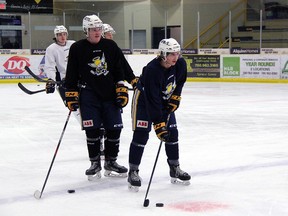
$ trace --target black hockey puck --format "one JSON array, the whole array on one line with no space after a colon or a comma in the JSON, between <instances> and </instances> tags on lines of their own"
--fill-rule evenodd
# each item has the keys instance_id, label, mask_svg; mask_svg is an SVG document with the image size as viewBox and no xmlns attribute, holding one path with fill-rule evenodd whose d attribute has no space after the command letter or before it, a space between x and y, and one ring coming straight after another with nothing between
<instances>
[{"instance_id":1,"label":"black hockey puck","mask_svg":"<svg viewBox=\"0 0 288 216\"><path fill-rule=\"evenodd\" d=\"M164 204L162 203L156 203L156 207L164 207Z\"/></svg>"},{"instance_id":2,"label":"black hockey puck","mask_svg":"<svg viewBox=\"0 0 288 216\"><path fill-rule=\"evenodd\" d=\"M75 193L75 190L71 189L66 192L70 193Z\"/></svg>"}]
</instances>

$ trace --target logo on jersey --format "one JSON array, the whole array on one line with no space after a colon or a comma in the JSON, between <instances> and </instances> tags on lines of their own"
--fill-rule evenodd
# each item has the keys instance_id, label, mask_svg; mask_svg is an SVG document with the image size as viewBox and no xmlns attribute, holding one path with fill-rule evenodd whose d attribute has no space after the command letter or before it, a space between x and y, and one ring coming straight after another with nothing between
<instances>
[{"instance_id":1,"label":"logo on jersey","mask_svg":"<svg viewBox=\"0 0 288 216\"><path fill-rule=\"evenodd\" d=\"M98 56L92 59L92 63L88 63L88 65L93 69L91 70L89 71L94 75L99 76L103 74L105 76L110 72L107 69L107 61L106 63L104 52L102 57Z\"/></svg>"},{"instance_id":2,"label":"logo on jersey","mask_svg":"<svg viewBox=\"0 0 288 216\"><path fill-rule=\"evenodd\" d=\"M163 93L163 99L166 100L168 100L170 98L174 91L176 87L176 82L174 78L173 82L169 82L166 87L166 90L161 92Z\"/></svg>"},{"instance_id":3,"label":"logo on jersey","mask_svg":"<svg viewBox=\"0 0 288 216\"><path fill-rule=\"evenodd\" d=\"M137 119L137 123L136 127L141 128L148 128L148 121L138 120Z\"/></svg>"},{"instance_id":4,"label":"logo on jersey","mask_svg":"<svg viewBox=\"0 0 288 216\"><path fill-rule=\"evenodd\" d=\"M83 122L83 127L93 127L94 123L93 125L93 120L86 120L84 121Z\"/></svg>"}]
</instances>

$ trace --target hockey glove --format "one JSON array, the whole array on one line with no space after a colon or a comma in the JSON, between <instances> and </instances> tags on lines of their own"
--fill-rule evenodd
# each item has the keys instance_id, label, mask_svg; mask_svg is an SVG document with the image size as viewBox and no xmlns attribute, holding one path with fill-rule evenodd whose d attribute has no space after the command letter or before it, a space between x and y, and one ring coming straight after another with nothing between
<instances>
[{"instance_id":1,"label":"hockey glove","mask_svg":"<svg viewBox=\"0 0 288 216\"><path fill-rule=\"evenodd\" d=\"M164 121L162 122L156 123L155 122L153 126L157 136L160 140L165 142L168 141L169 135L169 134L166 127L166 123Z\"/></svg>"},{"instance_id":2,"label":"hockey glove","mask_svg":"<svg viewBox=\"0 0 288 216\"><path fill-rule=\"evenodd\" d=\"M66 102L67 106L69 110L74 111L76 111L79 107L79 103L78 99L79 93L76 91L67 91L65 92Z\"/></svg>"},{"instance_id":3,"label":"hockey glove","mask_svg":"<svg viewBox=\"0 0 288 216\"><path fill-rule=\"evenodd\" d=\"M48 79L46 83L45 89L47 94L52 93L54 93L55 89L55 83L52 79Z\"/></svg>"},{"instance_id":4,"label":"hockey glove","mask_svg":"<svg viewBox=\"0 0 288 216\"><path fill-rule=\"evenodd\" d=\"M177 110L180 104L181 96L176 95L172 95L168 101L167 108L166 108L169 113L171 113Z\"/></svg>"},{"instance_id":5,"label":"hockey glove","mask_svg":"<svg viewBox=\"0 0 288 216\"><path fill-rule=\"evenodd\" d=\"M132 86L134 91L136 88L136 86L139 79L139 77L135 77L130 83Z\"/></svg>"},{"instance_id":6,"label":"hockey glove","mask_svg":"<svg viewBox=\"0 0 288 216\"><path fill-rule=\"evenodd\" d=\"M127 87L123 84L117 84L116 87L116 102L117 106L119 106L121 108L125 107L128 103L129 98L128 91L128 87Z\"/></svg>"}]
</instances>

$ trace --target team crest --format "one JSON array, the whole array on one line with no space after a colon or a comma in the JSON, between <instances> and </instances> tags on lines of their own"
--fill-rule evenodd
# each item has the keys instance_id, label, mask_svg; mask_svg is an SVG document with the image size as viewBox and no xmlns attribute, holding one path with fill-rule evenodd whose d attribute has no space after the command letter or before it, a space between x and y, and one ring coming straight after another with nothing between
<instances>
[{"instance_id":1,"label":"team crest","mask_svg":"<svg viewBox=\"0 0 288 216\"><path fill-rule=\"evenodd\" d=\"M162 92L163 94L163 98L164 100L168 100L170 98L174 91L176 87L176 82L174 79L174 82L167 83L169 84L166 86L166 90Z\"/></svg>"},{"instance_id":2,"label":"team crest","mask_svg":"<svg viewBox=\"0 0 288 216\"><path fill-rule=\"evenodd\" d=\"M101 58L98 56L92 59L92 63L88 63L88 65L92 68L94 69L90 70L90 72L94 75L99 76L103 74L105 76L110 72L107 69L107 64L105 60L105 56L103 52L103 56Z\"/></svg>"}]
</instances>

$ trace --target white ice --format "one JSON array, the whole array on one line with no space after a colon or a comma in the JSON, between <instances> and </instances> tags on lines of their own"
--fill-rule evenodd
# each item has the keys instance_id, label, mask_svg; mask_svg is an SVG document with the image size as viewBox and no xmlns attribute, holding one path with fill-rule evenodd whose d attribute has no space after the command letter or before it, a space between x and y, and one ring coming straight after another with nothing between
<instances>
[{"instance_id":1,"label":"white ice","mask_svg":"<svg viewBox=\"0 0 288 216\"><path fill-rule=\"evenodd\" d=\"M36 215L43 216L94 216L98 215L153 216L197 215L207 216L288 216L288 88L287 84L224 83L210 82L205 83L189 82L185 86L180 107L176 114L178 122L180 147L180 167L192 175L191 186L171 185L169 172L163 145L148 196L151 205L143 208L143 202L160 141L156 137L153 130L150 134L150 139L146 147L140 168L140 175L143 180L143 185L137 194L128 190L127 179L119 179L103 177L97 182L89 182L84 174L89 165L85 136L73 114L68 124L44 191L41 200L36 200L33 196L34 190L41 190L67 117L68 111L56 93L47 95L43 93L28 95L21 91L16 84L0 84L1 111L0 116L0 216ZM129 104L123 111L124 128L122 134L118 162L128 167L128 152L132 134ZM31 90L42 89L44 84L25 84ZM164 203L164 208L154 207L158 202ZM72 194L66 193L69 188L77 191Z\"/></svg>"}]
</instances>

